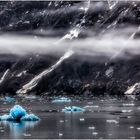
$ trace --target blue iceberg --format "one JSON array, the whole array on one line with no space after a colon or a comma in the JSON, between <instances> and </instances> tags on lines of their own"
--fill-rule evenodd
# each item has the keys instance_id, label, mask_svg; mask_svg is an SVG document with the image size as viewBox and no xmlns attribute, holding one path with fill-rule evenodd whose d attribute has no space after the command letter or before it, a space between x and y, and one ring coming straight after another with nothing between
<instances>
[{"instance_id":1,"label":"blue iceberg","mask_svg":"<svg viewBox=\"0 0 140 140\"><path fill-rule=\"evenodd\" d=\"M66 103L71 102L71 99L64 97L60 97L62 98L58 98L52 101L52 103Z\"/></svg>"},{"instance_id":2,"label":"blue iceberg","mask_svg":"<svg viewBox=\"0 0 140 140\"><path fill-rule=\"evenodd\" d=\"M21 118L21 121L38 121L40 119L38 117L33 114L28 114L24 116Z\"/></svg>"},{"instance_id":3,"label":"blue iceberg","mask_svg":"<svg viewBox=\"0 0 140 140\"><path fill-rule=\"evenodd\" d=\"M16 120L20 120L21 118L27 114L26 110L21 107L22 106L16 105L10 110L10 115Z\"/></svg>"},{"instance_id":4,"label":"blue iceberg","mask_svg":"<svg viewBox=\"0 0 140 140\"><path fill-rule=\"evenodd\" d=\"M9 115L6 115L0 116L0 121L37 121L40 119L38 117L33 114L27 114L26 110L22 107L19 105L15 105L10 111Z\"/></svg>"},{"instance_id":5,"label":"blue iceberg","mask_svg":"<svg viewBox=\"0 0 140 140\"><path fill-rule=\"evenodd\" d=\"M64 107L66 108L62 109L62 112L84 112L85 110L85 109L75 106L70 106L68 107Z\"/></svg>"}]
</instances>

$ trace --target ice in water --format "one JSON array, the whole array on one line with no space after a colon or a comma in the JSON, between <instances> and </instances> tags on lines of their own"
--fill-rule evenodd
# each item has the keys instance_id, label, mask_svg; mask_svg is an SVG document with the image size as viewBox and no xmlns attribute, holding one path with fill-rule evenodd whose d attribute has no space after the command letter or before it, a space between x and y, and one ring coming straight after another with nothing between
<instances>
[{"instance_id":1,"label":"ice in water","mask_svg":"<svg viewBox=\"0 0 140 140\"><path fill-rule=\"evenodd\" d=\"M24 116L21 118L21 121L35 121L39 120L39 118L33 114L28 114Z\"/></svg>"},{"instance_id":2,"label":"ice in water","mask_svg":"<svg viewBox=\"0 0 140 140\"><path fill-rule=\"evenodd\" d=\"M6 114L2 116L0 116L0 120L3 121L37 121L40 119L38 117L33 114L27 114L26 110L22 107L19 105L15 105L10 111L10 112L7 116Z\"/></svg>"},{"instance_id":3,"label":"ice in water","mask_svg":"<svg viewBox=\"0 0 140 140\"><path fill-rule=\"evenodd\" d=\"M74 106L70 106L68 107L64 107L66 108L62 109L62 112L84 112L86 110L80 107Z\"/></svg>"},{"instance_id":4,"label":"ice in water","mask_svg":"<svg viewBox=\"0 0 140 140\"><path fill-rule=\"evenodd\" d=\"M62 98L58 98L52 101L54 103L64 103L71 102L71 99L64 97L60 97Z\"/></svg>"},{"instance_id":5,"label":"ice in water","mask_svg":"<svg viewBox=\"0 0 140 140\"><path fill-rule=\"evenodd\" d=\"M26 110L20 106L19 105L15 105L10 111L10 115L16 120L20 119L27 114Z\"/></svg>"},{"instance_id":6,"label":"ice in water","mask_svg":"<svg viewBox=\"0 0 140 140\"><path fill-rule=\"evenodd\" d=\"M117 124L120 123L116 120L106 120L107 123L113 123Z\"/></svg>"}]
</instances>

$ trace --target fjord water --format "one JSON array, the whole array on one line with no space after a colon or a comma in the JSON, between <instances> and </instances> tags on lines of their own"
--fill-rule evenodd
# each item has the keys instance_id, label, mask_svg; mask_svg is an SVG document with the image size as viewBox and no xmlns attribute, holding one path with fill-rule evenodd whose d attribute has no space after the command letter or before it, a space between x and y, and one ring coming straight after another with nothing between
<instances>
[{"instance_id":1,"label":"fjord water","mask_svg":"<svg viewBox=\"0 0 140 140\"><path fill-rule=\"evenodd\" d=\"M85 98L72 99L72 103L53 103L49 100L45 100L41 98L34 99L30 100L16 100L16 102L26 108L28 111L33 113L40 117L40 121L36 122L0 122L0 138L5 139L38 138L74 138L128 138L140 138L140 122L139 118L140 108L140 104L138 100L132 100L124 98L109 97L103 98L93 98L87 99L89 98L83 99ZM81 107L85 109L85 112L76 112L66 113L60 111L66 106L73 106L73 105ZM0 107L0 115L7 113L11 107L13 107L14 103L8 103L1 101L4 105Z\"/></svg>"}]
</instances>

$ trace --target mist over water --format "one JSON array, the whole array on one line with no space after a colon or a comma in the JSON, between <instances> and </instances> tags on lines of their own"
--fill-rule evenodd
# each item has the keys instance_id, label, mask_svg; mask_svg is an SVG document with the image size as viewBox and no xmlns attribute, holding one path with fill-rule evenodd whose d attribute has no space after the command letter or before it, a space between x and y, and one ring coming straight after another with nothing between
<instances>
[{"instance_id":1,"label":"mist over water","mask_svg":"<svg viewBox=\"0 0 140 140\"><path fill-rule=\"evenodd\" d=\"M131 32L129 33L127 32L128 28L124 30L119 32L111 31L105 34L98 36L90 36L83 38L78 38L71 40L67 39L63 40L60 39L62 38L50 37L37 37L26 35L13 35L9 34L3 35L0 36L0 54L15 54L19 55L36 54L52 54L57 52L58 54L62 54L67 51L69 50L73 50L75 54L87 55L94 56L106 56L110 58L115 56L116 54L116 58L123 57L124 59L127 58L140 54L140 50L139 45L140 47L140 41L137 39L133 39L131 37L127 37L132 34ZM122 35L121 32L126 32L126 35Z\"/></svg>"}]
</instances>

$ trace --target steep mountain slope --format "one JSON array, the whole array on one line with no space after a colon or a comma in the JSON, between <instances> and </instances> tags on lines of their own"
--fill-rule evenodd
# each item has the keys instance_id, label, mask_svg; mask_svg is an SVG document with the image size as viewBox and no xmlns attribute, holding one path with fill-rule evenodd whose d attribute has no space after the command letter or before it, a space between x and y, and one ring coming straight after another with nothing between
<instances>
[{"instance_id":1,"label":"steep mountain slope","mask_svg":"<svg viewBox=\"0 0 140 140\"><path fill-rule=\"evenodd\" d=\"M107 56L113 53L117 56L124 48L120 49L121 45L127 50L129 50L129 48L127 40L135 40L130 42L130 46L135 48L139 42L133 43L139 39L140 7L140 2L136 1L106 1L70 1L35 1L6 1L0 2L0 49L2 50L0 53L0 94L28 94L32 93L39 94L82 94L86 95L91 94L95 95L114 94L120 95L129 94L138 94L140 90L139 88L140 76L140 64L139 60L140 56L139 49L135 49L132 56L131 51L125 52L125 57L115 58L117 57L111 58ZM44 41L45 40L52 39L56 40L50 48L56 47L58 49L54 52L49 54L44 52L40 53L42 43L43 45L43 50L49 43ZM85 46L81 54L73 50L74 47L82 47ZM96 48L99 52L94 49L94 53L89 55L87 52L88 47ZM17 36L20 36L24 39L22 45L17 43L19 39ZM102 40L103 35L108 39L113 40L114 43ZM115 37L121 38L125 41L119 42L112 39ZM60 42L65 42L65 48L62 52ZM10 40L12 35L17 37L13 39L15 43L11 44ZM36 42L28 40L31 37L35 38ZM75 40L81 41L81 44L75 44ZM69 42L73 42L72 47L67 46ZM18 51L12 50L12 46L18 49ZM7 40L4 40L5 34L8 35ZM85 45L81 40L79 39L85 39ZM2 52L6 47L8 52ZM27 53L23 53L22 51L27 49ZM88 38L93 39L93 41L89 42ZM102 46L104 49L100 49L98 45ZM29 51L30 46L34 52ZM104 55L104 53L109 52L108 55ZM39 49L35 50L37 45ZM44 38L43 40L38 37ZM116 48L110 49L115 46Z\"/></svg>"}]
</instances>

